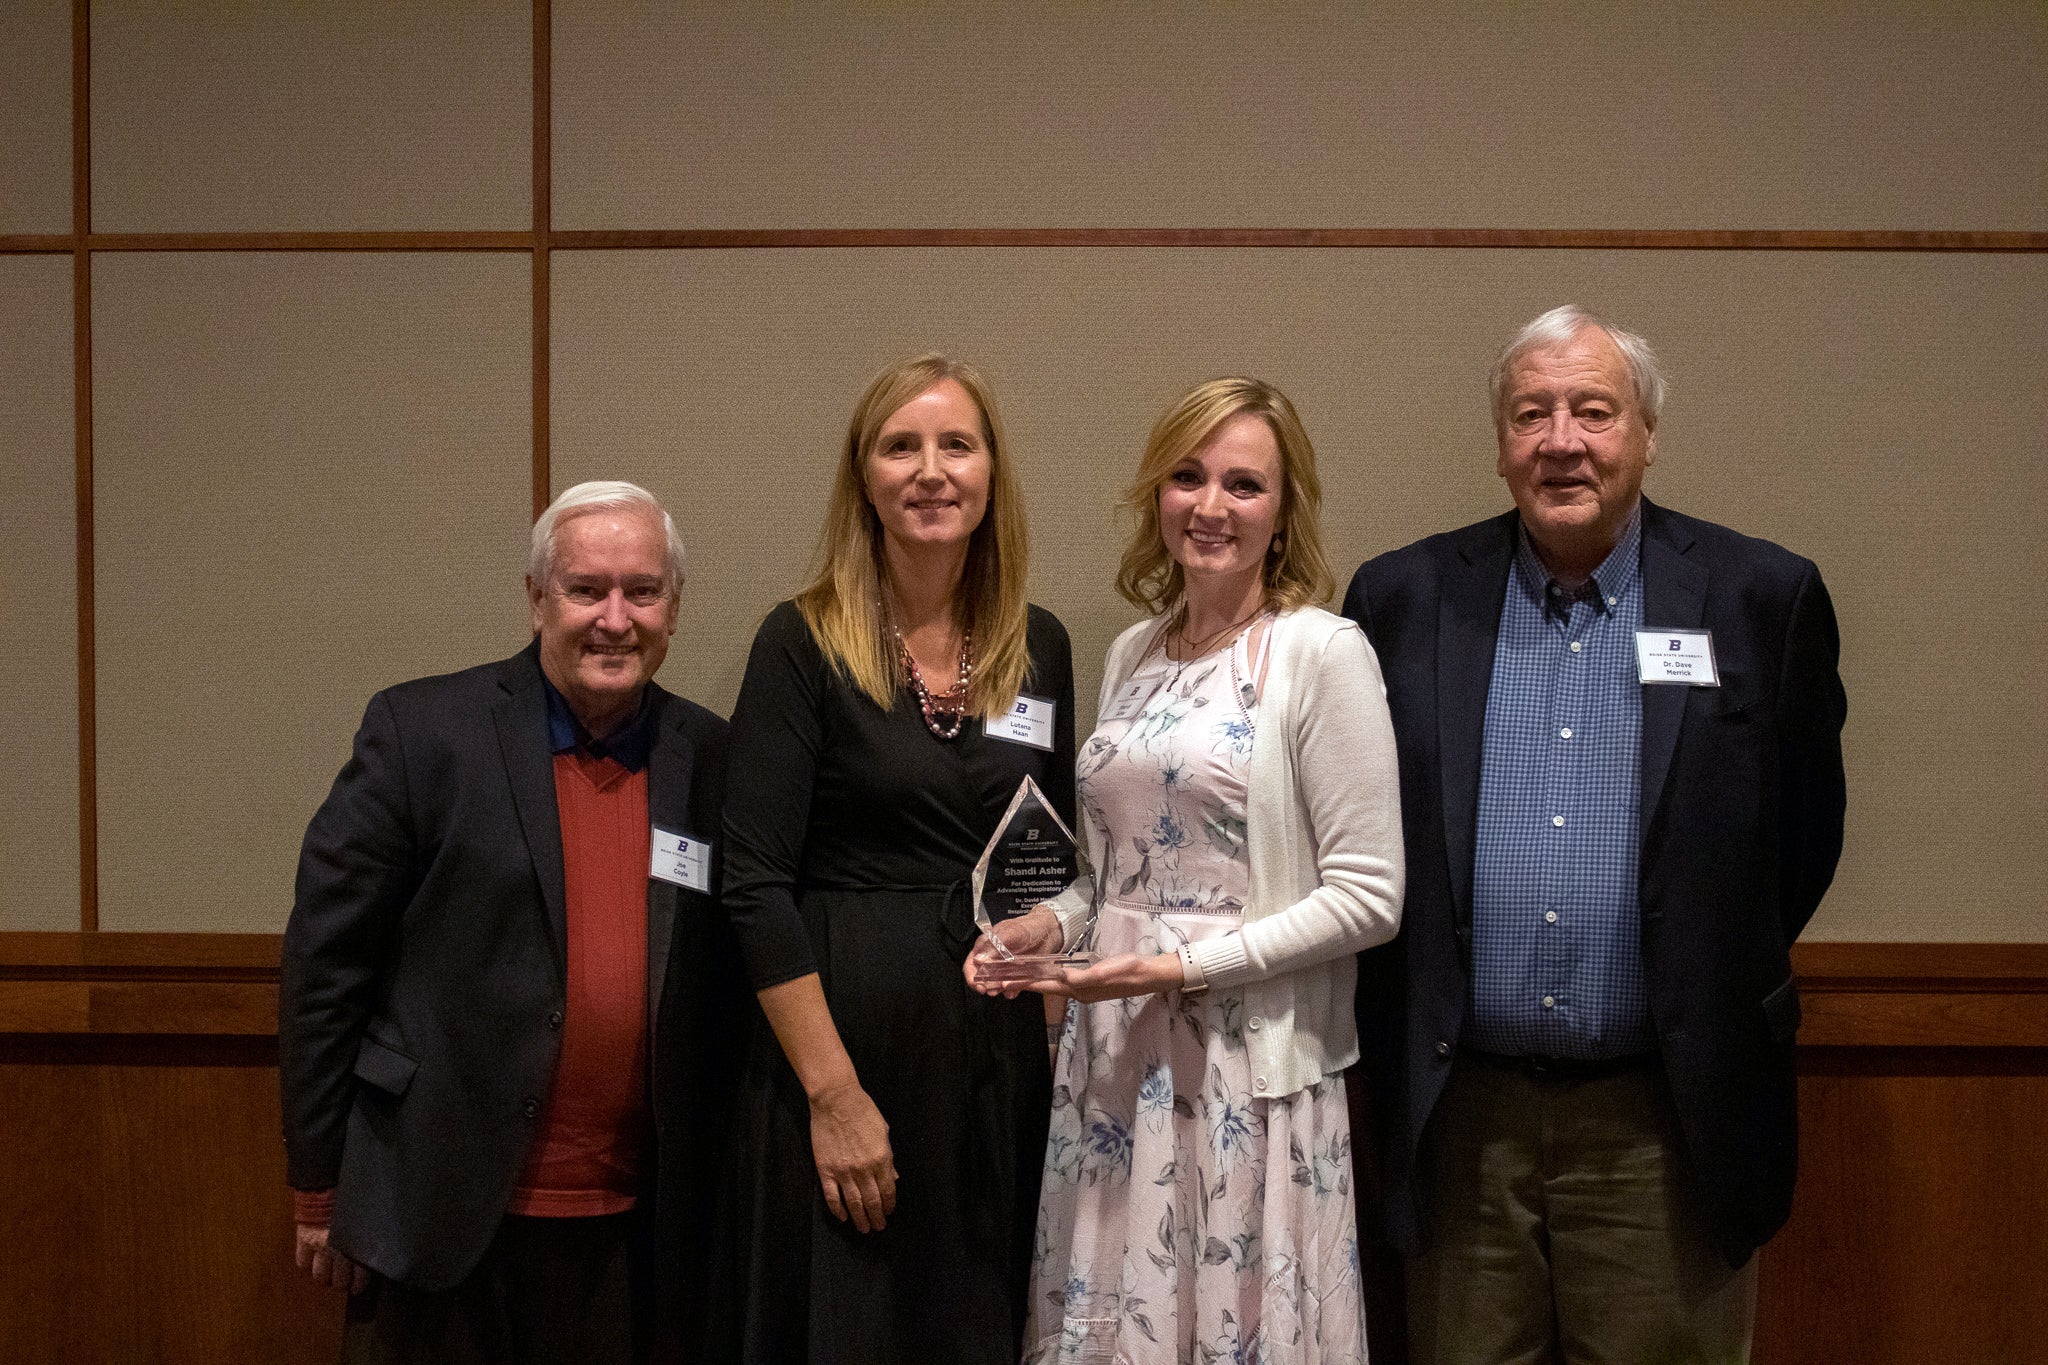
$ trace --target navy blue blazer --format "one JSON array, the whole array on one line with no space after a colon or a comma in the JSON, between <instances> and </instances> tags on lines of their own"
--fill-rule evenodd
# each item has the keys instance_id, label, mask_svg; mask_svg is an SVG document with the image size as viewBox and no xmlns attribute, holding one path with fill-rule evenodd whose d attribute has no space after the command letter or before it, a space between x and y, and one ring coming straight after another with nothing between
<instances>
[{"instance_id":1,"label":"navy blue blazer","mask_svg":"<svg viewBox=\"0 0 2048 1365\"><path fill-rule=\"evenodd\" d=\"M477 1264L504 1216L557 1067L566 994L566 918L561 838L537 644L506 661L394 686L371 698L349 759L306 832L282 957L279 1039L288 1182L296 1189L336 1188L331 1244L381 1275L426 1291L453 1287ZM680 1256L691 1221L705 1218L751 998L717 897L648 880L648 981L654 1186L642 1200L665 1252ZM726 721L651 684L654 739L647 770L650 819L665 829L712 841L721 838ZM723 863L714 843L712 891Z\"/></svg>"},{"instance_id":2,"label":"navy blue blazer","mask_svg":"<svg viewBox=\"0 0 2048 1365\"><path fill-rule=\"evenodd\" d=\"M1723 1254L1738 1266L1786 1220L1796 1171L1796 1093L1792 1047L1799 1016L1788 951L1828 888L1840 853L1845 795L1840 738L1847 703L1837 670L1839 643L1833 607L1815 565L1772 544L1643 502L1644 625L1710 629L1721 687L1644 686L1642 709L1640 931L1650 1011L1688 1157L1701 1181ZM1394 942L1361 955L1358 1012L1381 1161L1385 1227L1395 1246L1412 1255L1429 1236L1416 1170L1421 1134L1453 1063L1467 1001L1477 807L1485 708L1518 516L1514 511L1374 558L1355 573L1343 609L1366 633L1381 661L1397 737L1408 875L1402 931Z\"/></svg>"}]
</instances>

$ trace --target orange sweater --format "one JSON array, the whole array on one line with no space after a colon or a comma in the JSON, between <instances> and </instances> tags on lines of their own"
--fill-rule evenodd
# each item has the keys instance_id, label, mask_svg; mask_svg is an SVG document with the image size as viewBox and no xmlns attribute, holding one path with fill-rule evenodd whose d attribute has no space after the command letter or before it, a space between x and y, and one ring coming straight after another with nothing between
<instances>
[{"instance_id":1,"label":"orange sweater","mask_svg":"<svg viewBox=\"0 0 2048 1365\"><path fill-rule=\"evenodd\" d=\"M650 846L646 769L631 773L614 760L571 749L553 758L564 857L568 974L560 1059L543 1117L510 1205L510 1213L539 1216L589 1216L621 1212L634 1206L639 1188L648 1122L647 886Z\"/></svg>"}]
</instances>

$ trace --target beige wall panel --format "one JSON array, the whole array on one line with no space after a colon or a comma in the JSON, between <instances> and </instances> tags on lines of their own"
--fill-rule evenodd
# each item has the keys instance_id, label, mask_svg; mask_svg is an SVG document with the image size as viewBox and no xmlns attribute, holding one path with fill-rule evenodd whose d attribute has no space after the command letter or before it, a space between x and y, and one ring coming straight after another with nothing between
<instances>
[{"instance_id":1,"label":"beige wall panel","mask_svg":"<svg viewBox=\"0 0 2048 1365\"><path fill-rule=\"evenodd\" d=\"M205 255L106 256L94 271L100 922L106 929L274 931L283 928L302 829L344 760L368 695L383 685L510 655L529 639L520 585L530 504L528 264L509 255Z\"/></svg>"},{"instance_id":2,"label":"beige wall panel","mask_svg":"<svg viewBox=\"0 0 2048 1365\"><path fill-rule=\"evenodd\" d=\"M64 0L0 0L0 233L69 233L71 229L71 6Z\"/></svg>"},{"instance_id":3,"label":"beige wall panel","mask_svg":"<svg viewBox=\"0 0 2048 1365\"><path fill-rule=\"evenodd\" d=\"M71 260L67 257L0 257L0 420L0 564L4 564L4 589L0 595L0 686L8 718L0 728L0 773L5 773L5 816L0 827L0 930L77 930L80 926L79 892L76 583Z\"/></svg>"},{"instance_id":4,"label":"beige wall panel","mask_svg":"<svg viewBox=\"0 0 2048 1365\"><path fill-rule=\"evenodd\" d=\"M755 623L801 583L841 430L863 380L885 360L932 345L978 360L996 381L1029 491L1035 552L1033 597L1062 616L1073 634L1087 724L1103 650L1132 614L1108 587L1119 545L1109 509L1155 415L1189 383L1225 371L1259 372L1290 391L1322 453L1329 539L1344 575L1364 557L1504 508L1482 388L1493 353L1515 326L1549 305L1574 298L1639 327L1661 346L1676 382L1648 491L1682 509L1779 540L1822 564L1842 618L1852 804L1844 869L1812 932L1823 938L2041 939L2048 722L2031 679L2048 664L2048 633L2028 594L2048 573L2048 480L2039 449L2048 420L2048 259L2030 257L1686 253L999 250L565 253L555 261L554 465L557 487L597 475L640 479L670 501L693 553L680 637L663 678L722 712L732 704Z\"/></svg>"},{"instance_id":5,"label":"beige wall panel","mask_svg":"<svg viewBox=\"0 0 2048 1365\"><path fill-rule=\"evenodd\" d=\"M306 0L291 4L161 4L122 0L93 7L93 226L99 231L526 229L531 223L531 10L525 0L453 0L431 4L363 4L345 0Z\"/></svg>"},{"instance_id":6,"label":"beige wall panel","mask_svg":"<svg viewBox=\"0 0 2048 1365\"><path fill-rule=\"evenodd\" d=\"M2039 229L2048 213L2048 8L2032 0L1928 8L1920 3L1667 6L1466 3L1423 6L1220 3L769 6L563 0L554 6L554 220L557 227L1321 226Z\"/></svg>"}]
</instances>

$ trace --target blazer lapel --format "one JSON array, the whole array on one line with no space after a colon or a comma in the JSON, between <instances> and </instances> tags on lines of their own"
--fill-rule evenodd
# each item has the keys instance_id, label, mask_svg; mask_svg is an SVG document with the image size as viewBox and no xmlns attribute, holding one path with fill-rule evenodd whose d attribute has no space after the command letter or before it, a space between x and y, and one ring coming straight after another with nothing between
<instances>
[{"instance_id":1,"label":"blazer lapel","mask_svg":"<svg viewBox=\"0 0 2048 1365\"><path fill-rule=\"evenodd\" d=\"M1703 619L1709 576L1704 566L1686 557L1694 538L1645 498L1642 560L1644 629L1697 627ZM1639 830L1645 844L1667 781L1690 688L1676 685L1647 685L1642 688L1641 777Z\"/></svg>"},{"instance_id":2,"label":"blazer lapel","mask_svg":"<svg viewBox=\"0 0 2048 1365\"><path fill-rule=\"evenodd\" d=\"M501 684L508 693L494 708L493 715L515 808L538 881L558 968L566 981L566 919L563 857L552 761L548 746L546 710L535 644L512 661Z\"/></svg>"},{"instance_id":3,"label":"blazer lapel","mask_svg":"<svg viewBox=\"0 0 2048 1365\"><path fill-rule=\"evenodd\" d=\"M1438 750L1442 767L1443 825L1460 945L1470 944L1477 805L1487 696L1513 546L1515 513L1481 524L1474 536L1458 547L1459 561L1449 565L1441 588L1437 648Z\"/></svg>"},{"instance_id":4,"label":"blazer lapel","mask_svg":"<svg viewBox=\"0 0 2048 1365\"><path fill-rule=\"evenodd\" d=\"M648 781L648 805L651 824L696 839L716 836L689 826L689 804L692 754L680 720L681 709L667 706L668 694L658 691L655 697L657 738L649 760ZM662 1000L676 920L682 905L683 888L649 875L648 880L647 980L649 1021L652 1026Z\"/></svg>"}]
</instances>

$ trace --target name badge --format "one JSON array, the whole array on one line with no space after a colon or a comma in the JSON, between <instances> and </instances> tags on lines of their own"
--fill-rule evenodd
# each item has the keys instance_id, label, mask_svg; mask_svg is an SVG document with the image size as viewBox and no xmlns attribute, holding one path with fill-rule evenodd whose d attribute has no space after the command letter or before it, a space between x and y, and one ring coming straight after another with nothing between
<instances>
[{"instance_id":1,"label":"name badge","mask_svg":"<svg viewBox=\"0 0 2048 1365\"><path fill-rule=\"evenodd\" d=\"M711 845L708 841L697 840L653 826L651 830L650 877L702 893L710 893L710 877Z\"/></svg>"},{"instance_id":2,"label":"name badge","mask_svg":"<svg viewBox=\"0 0 2048 1365\"><path fill-rule=\"evenodd\" d=\"M1640 682L1644 684L1675 684L1708 687L1720 687L1710 630L1644 629L1636 632Z\"/></svg>"},{"instance_id":3,"label":"name badge","mask_svg":"<svg viewBox=\"0 0 2048 1365\"><path fill-rule=\"evenodd\" d=\"M1159 686L1159 680L1148 680L1140 678L1129 683L1117 693L1109 707L1099 716L1099 723L1118 722L1131 719L1140 714Z\"/></svg>"},{"instance_id":4,"label":"name badge","mask_svg":"<svg viewBox=\"0 0 2048 1365\"><path fill-rule=\"evenodd\" d=\"M1055 704L1052 700L1019 695L1008 714L986 720L983 731L989 737L1049 751L1053 750L1053 727Z\"/></svg>"}]
</instances>

